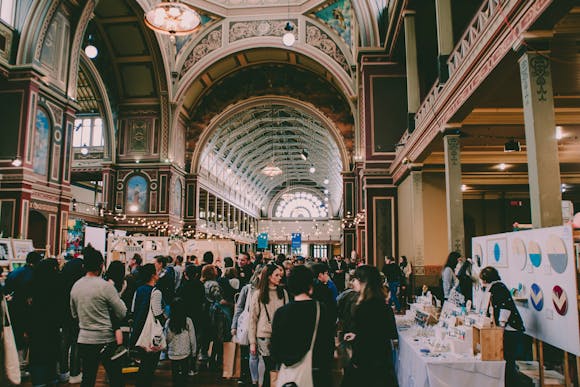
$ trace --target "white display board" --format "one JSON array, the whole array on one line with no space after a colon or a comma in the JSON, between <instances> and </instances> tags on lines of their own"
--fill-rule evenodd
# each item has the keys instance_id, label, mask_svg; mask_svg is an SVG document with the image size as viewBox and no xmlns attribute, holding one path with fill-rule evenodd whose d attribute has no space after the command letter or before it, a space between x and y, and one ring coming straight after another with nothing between
<instances>
[{"instance_id":1,"label":"white display board","mask_svg":"<svg viewBox=\"0 0 580 387\"><path fill-rule=\"evenodd\" d=\"M503 281L509 289L520 289L520 297L516 297L516 304L523 319L527 334L542 341L576 355L580 355L580 336L577 299L576 267L571 225L562 226L491 235L472 239L472 252L474 258L481 257L482 267L491 266L497 268Z\"/></svg>"},{"instance_id":2,"label":"white display board","mask_svg":"<svg viewBox=\"0 0 580 387\"><path fill-rule=\"evenodd\" d=\"M84 239L85 247L90 244L95 249L99 251L104 255L106 251L106 236L107 232L106 232L105 228L93 227L89 226L85 226L85 237Z\"/></svg>"}]
</instances>

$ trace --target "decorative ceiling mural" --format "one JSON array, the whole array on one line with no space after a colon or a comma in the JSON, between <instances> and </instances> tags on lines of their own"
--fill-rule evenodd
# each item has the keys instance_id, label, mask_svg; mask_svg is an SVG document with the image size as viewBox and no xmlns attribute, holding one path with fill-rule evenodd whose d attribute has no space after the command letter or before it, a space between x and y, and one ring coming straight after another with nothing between
<instances>
[{"instance_id":1,"label":"decorative ceiling mural","mask_svg":"<svg viewBox=\"0 0 580 387\"><path fill-rule=\"evenodd\" d=\"M192 34L175 36L176 53L179 53L184 46L190 41L198 35L207 25L207 24L219 19L217 16L209 15L204 13L200 13L201 21L200 27L197 31Z\"/></svg>"},{"instance_id":2,"label":"decorative ceiling mural","mask_svg":"<svg viewBox=\"0 0 580 387\"><path fill-rule=\"evenodd\" d=\"M314 16L323 22L336 32L345 43L352 49L352 38L354 30L353 21L354 14L352 9L351 0L339 0L326 5L325 7L314 12Z\"/></svg>"},{"instance_id":3,"label":"decorative ceiling mural","mask_svg":"<svg viewBox=\"0 0 580 387\"><path fill-rule=\"evenodd\" d=\"M206 0L209 2L227 8L248 8L262 6L294 6L301 5L307 2L309 0Z\"/></svg>"}]
</instances>

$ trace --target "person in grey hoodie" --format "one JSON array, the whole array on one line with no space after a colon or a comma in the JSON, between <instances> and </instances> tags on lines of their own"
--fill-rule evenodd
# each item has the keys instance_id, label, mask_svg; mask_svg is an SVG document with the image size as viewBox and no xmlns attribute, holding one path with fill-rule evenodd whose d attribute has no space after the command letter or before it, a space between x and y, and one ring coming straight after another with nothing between
<instances>
[{"instance_id":1,"label":"person in grey hoodie","mask_svg":"<svg viewBox=\"0 0 580 387\"><path fill-rule=\"evenodd\" d=\"M78 338L79 349L82 365L82 378L81 387L94 387L99 363L102 362L107 373L109 382L111 387L119 387L124 385L121 370L121 365L110 358L116 347L116 343L111 318L113 316L120 321L125 317L127 309L113 284L100 277L105 263L101 253L93 248L87 247L84 251L84 265L87 272L85 276L76 282L72 288L70 298L70 305L72 317L78 319L80 328Z\"/></svg>"},{"instance_id":2,"label":"person in grey hoodie","mask_svg":"<svg viewBox=\"0 0 580 387\"><path fill-rule=\"evenodd\" d=\"M195 355L196 351L196 338L195 331L192 320L186 316L185 304L181 298L175 298L170 307L170 318L166 323L165 327L168 350L168 356L171 361L172 367L173 387L185 387L189 368L189 358Z\"/></svg>"}]
</instances>

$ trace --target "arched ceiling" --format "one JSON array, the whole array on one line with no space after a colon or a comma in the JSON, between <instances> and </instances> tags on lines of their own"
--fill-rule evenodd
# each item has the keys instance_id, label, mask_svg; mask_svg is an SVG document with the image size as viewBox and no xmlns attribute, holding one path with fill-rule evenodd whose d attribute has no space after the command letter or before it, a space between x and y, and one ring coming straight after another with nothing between
<instances>
[{"instance_id":1,"label":"arched ceiling","mask_svg":"<svg viewBox=\"0 0 580 387\"><path fill-rule=\"evenodd\" d=\"M331 211L335 217L339 213L342 196L342 181L341 176L344 155L339 148L336 137L332 134L327 122L322 122L319 116L312 114L312 109L304 109L296 104L286 104L275 98L270 102L266 96L260 102L241 109L217 122L211 129L211 133L204 144L197 163L199 176L208 180L221 180L230 182L238 180L256 195L259 207L267 207L272 199L282 190L309 187L319 192L322 197L327 189ZM283 171L281 175L274 177L269 177L262 173L262 169L271 162ZM304 150L309 155L305 161L300 155ZM316 170L313 174L309 170L313 165Z\"/></svg>"},{"instance_id":2,"label":"arched ceiling","mask_svg":"<svg viewBox=\"0 0 580 387\"><path fill-rule=\"evenodd\" d=\"M191 121L188 129L186 150L190 158L198 139L206 129L211 120L222 112L229 106L235 105L239 101L258 96L273 95L287 96L314 106L330 120L340 133L344 146L348 149L352 149L354 138L354 120L350 105L334 85L327 79L310 70L293 65L273 64L260 64L238 70L212 83L210 88L200 97L198 103L190 107Z\"/></svg>"}]
</instances>

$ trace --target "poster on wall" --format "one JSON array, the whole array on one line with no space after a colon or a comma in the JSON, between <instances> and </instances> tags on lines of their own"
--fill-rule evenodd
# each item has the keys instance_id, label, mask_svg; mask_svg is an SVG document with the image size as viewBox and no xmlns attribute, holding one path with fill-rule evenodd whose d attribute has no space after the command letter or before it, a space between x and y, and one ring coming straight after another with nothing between
<instances>
[{"instance_id":1,"label":"poster on wall","mask_svg":"<svg viewBox=\"0 0 580 387\"><path fill-rule=\"evenodd\" d=\"M503 281L510 290L519 289L515 302L524 322L526 334L573 354L580 355L580 338L578 310L575 305L578 295L572 229L570 225L506 233L473 238L472 243L474 247L473 255L480 253L478 246L485 246L485 264L496 267Z\"/></svg>"},{"instance_id":2,"label":"poster on wall","mask_svg":"<svg viewBox=\"0 0 580 387\"><path fill-rule=\"evenodd\" d=\"M12 239L13 251L14 259L17 260L25 261L28 253L34 251L33 241L29 239Z\"/></svg>"},{"instance_id":3,"label":"poster on wall","mask_svg":"<svg viewBox=\"0 0 580 387\"><path fill-rule=\"evenodd\" d=\"M67 232L66 254L75 257L75 258L81 254L84 246L84 239L83 222L78 219L69 219L68 223Z\"/></svg>"},{"instance_id":4,"label":"poster on wall","mask_svg":"<svg viewBox=\"0 0 580 387\"><path fill-rule=\"evenodd\" d=\"M13 254L10 239L8 238L0 238L0 265L8 265L9 261L9 260L13 259Z\"/></svg>"}]
</instances>

